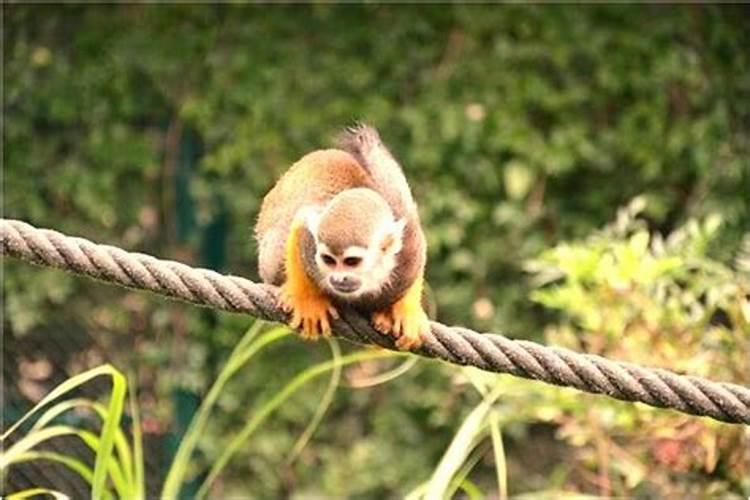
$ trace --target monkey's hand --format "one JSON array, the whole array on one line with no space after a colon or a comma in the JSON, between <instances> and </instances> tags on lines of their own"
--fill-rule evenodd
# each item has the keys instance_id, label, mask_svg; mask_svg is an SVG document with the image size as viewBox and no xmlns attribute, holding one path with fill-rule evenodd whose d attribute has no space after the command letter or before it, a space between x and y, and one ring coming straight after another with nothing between
<instances>
[{"instance_id":1,"label":"monkey's hand","mask_svg":"<svg viewBox=\"0 0 750 500\"><path fill-rule=\"evenodd\" d=\"M300 330L302 338L315 341L320 335L330 336L330 318L334 319L338 318L338 312L324 295L311 283L314 288L310 288L288 280L282 287L278 305L285 311L291 314L290 326Z\"/></svg>"},{"instance_id":2,"label":"monkey's hand","mask_svg":"<svg viewBox=\"0 0 750 500\"><path fill-rule=\"evenodd\" d=\"M420 346L422 342L422 336L429 333L430 327L429 320L422 307L421 299L423 282L421 276L407 291L405 295L398 301L385 310L375 312L372 316L372 322L374 327L383 334L389 334L396 338L396 346L403 350L411 350Z\"/></svg>"},{"instance_id":3,"label":"monkey's hand","mask_svg":"<svg viewBox=\"0 0 750 500\"><path fill-rule=\"evenodd\" d=\"M338 313L329 300L306 272L301 254L300 241L300 235L303 225L302 219L298 219L293 224L286 244L285 263L286 281L282 287L278 305L285 311L292 314L289 325L296 329L300 329L302 338L313 340L322 335L330 335L330 318L338 318Z\"/></svg>"}]
</instances>

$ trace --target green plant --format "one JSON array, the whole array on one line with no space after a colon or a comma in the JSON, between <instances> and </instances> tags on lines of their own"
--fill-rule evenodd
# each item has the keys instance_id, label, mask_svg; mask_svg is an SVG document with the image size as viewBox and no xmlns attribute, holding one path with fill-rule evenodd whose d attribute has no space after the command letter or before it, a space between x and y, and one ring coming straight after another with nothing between
<instances>
[{"instance_id":1,"label":"green plant","mask_svg":"<svg viewBox=\"0 0 750 500\"><path fill-rule=\"evenodd\" d=\"M7 449L0 457L0 473L4 473L14 464L32 460L47 460L59 463L80 475L91 486L92 498L112 498L114 493L119 498L145 499L140 434L135 434L132 448L119 426L123 410L127 386L125 377L111 365L103 365L72 377L59 385L5 432L0 436L0 442L4 442L12 434L20 428L22 424L41 411L44 407L96 377L107 376L112 379L112 387L107 407L90 400L76 398L64 400L48 408L38 419L27 433ZM93 450L96 457L93 470L75 458L54 453L33 451L37 446L50 439L67 435L76 436ZM98 436L85 429L52 423L55 418L74 408L92 408L102 421L101 431ZM19 492L15 494L18 499L42 491L53 495L55 491L37 488L26 492ZM114 491L109 489L107 479L112 481ZM136 415L135 405L131 408Z\"/></svg>"},{"instance_id":2,"label":"green plant","mask_svg":"<svg viewBox=\"0 0 750 500\"><path fill-rule=\"evenodd\" d=\"M34 460L50 460L64 465L78 474L91 485L93 498L145 498L145 490L140 423L136 404L132 393L130 407L133 418L133 444L129 443L119 426L126 392L125 377L108 364L72 377L56 388L2 435L3 441L47 405L97 376L107 375L112 378L113 387L108 408L87 399L73 398L56 403L42 414L27 433L0 456L0 472L4 472L14 464ZM237 451L275 410L305 385L323 374L331 372L331 380L311 420L290 453L289 460L293 460L310 438L332 400L334 392L339 383L342 367L362 361L402 356L398 352L382 351L362 351L342 356L336 340L328 340L333 359L312 366L297 375L274 396L249 415L249 420L239 433L228 440L225 451L213 466L198 493L199 498L204 497L212 483ZM263 322L257 320L237 344L191 421L168 471L162 491L161 498L176 499L185 480L192 455L210 422L210 414L227 382L257 354L269 345L288 336L291 331L285 327L278 327L262 332ZM95 452L96 462L93 471L78 459L61 454L32 450L46 440L65 435L74 435L80 438ZM101 434L98 438L88 430L64 425L52 425L53 420L73 408L89 408L96 412L103 422ZM55 495L60 493L43 487L13 493L12 498L23 498L41 493ZM109 490L108 478L115 489Z\"/></svg>"},{"instance_id":3,"label":"green plant","mask_svg":"<svg viewBox=\"0 0 750 500\"><path fill-rule=\"evenodd\" d=\"M701 220L690 220L666 236L651 232L643 215L647 201L638 197L620 211L615 221L581 241L562 243L546 251L526 265L538 287L531 299L558 313L558 319L546 329L546 342L624 360L635 360L646 365L661 366L695 375L747 383L750 370L747 346L750 341L750 275L746 266L747 250L738 252L734 265L720 263L711 253L722 250L718 237L723 220L716 213ZM699 495L732 497L750 491L747 473L750 459L743 451L750 445L741 428L598 398L593 406L582 402L591 397L572 399L564 391L533 389L525 397L542 397L530 414L559 425L558 435L572 446L572 455L577 457L578 474L595 483L601 494L653 493L667 498Z\"/></svg>"},{"instance_id":4,"label":"green plant","mask_svg":"<svg viewBox=\"0 0 750 500\"><path fill-rule=\"evenodd\" d=\"M483 375L477 369L463 368L461 372L482 397L481 402L469 412L459 427L429 479L405 496L409 500L440 498L451 498L460 487L469 498L482 498L481 490L467 478L474 466L487 452L486 446L481 446L489 438L492 447L497 479L498 499L508 499L506 461L499 416L495 407L496 401L503 395L504 385L496 383L497 377Z\"/></svg>"}]
</instances>

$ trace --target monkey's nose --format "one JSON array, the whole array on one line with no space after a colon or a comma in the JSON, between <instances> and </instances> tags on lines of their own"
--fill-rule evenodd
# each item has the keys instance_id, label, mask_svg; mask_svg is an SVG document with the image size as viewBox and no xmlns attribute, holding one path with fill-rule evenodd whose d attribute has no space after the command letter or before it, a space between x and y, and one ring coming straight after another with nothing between
<instances>
[{"instance_id":1,"label":"monkey's nose","mask_svg":"<svg viewBox=\"0 0 750 500\"><path fill-rule=\"evenodd\" d=\"M360 280L354 276L348 274L346 275L332 275L329 279L331 286L337 291L343 293L351 293L355 291L360 288L361 284L361 280Z\"/></svg>"}]
</instances>

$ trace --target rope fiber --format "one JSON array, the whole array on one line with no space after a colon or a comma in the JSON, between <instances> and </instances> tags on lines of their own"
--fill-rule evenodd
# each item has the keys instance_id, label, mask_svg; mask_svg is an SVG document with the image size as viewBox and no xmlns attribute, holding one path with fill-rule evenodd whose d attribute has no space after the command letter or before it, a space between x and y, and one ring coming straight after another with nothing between
<instances>
[{"instance_id":1,"label":"rope fiber","mask_svg":"<svg viewBox=\"0 0 750 500\"><path fill-rule=\"evenodd\" d=\"M639 402L659 408L669 408L692 415L705 416L724 422L750 424L750 388L730 383L714 382L703 378L676 374L667 370L646 367L555 347L548 347L529 341L513 340L497 334L481 334L462 327L451 327L432 321L431 333L414 353L460 365L470 365L481 369L573 388L626 401ZM193 268L179 262L158 259L148 255L128 252L113 246L97 244L83 238L69 237L53 230L39 229L18 220L0 219L0 253L43 266L54 267L131 288L145 290L172 298L228 311L248 314L271 321L286 322L289 317L276 306L277 288L235 276L222 275L210 270ZM332 324L333 334L360 344L373 344L395 351L393 339L374 330L367 319L354 311L344 310Z\"/></svg>"}]
</instances>

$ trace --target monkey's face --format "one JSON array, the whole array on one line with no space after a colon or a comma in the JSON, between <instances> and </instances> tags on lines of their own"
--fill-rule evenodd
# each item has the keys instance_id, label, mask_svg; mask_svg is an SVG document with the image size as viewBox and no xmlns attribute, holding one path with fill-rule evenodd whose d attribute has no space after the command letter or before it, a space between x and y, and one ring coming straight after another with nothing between
<instances>
[{"instance_id":1,"label":"monkey's face","mask_svg":"<svg viewBox=\"0 0 750 500\"><path fill-rule=\"evenodd\" d=\"M387 285L396 266L396 257L402 246L402 235L405 221L395 221L391 219L382 222L365 240L370 242L362 245L363 238L354 238L350 241L342 240L340 233L335 241L327 241L319 236L316 240L316 262L321 278L321 284L328 292L345 300L352 300L364 295L378 292Z\"/></svg>"},{"instance_id":2,"label":"monkey's face","mask_svg":"<svg viewBox=\"0 0 750 500\"><path fill-rule=\"evenodd\" d=\"M376 192L367 188L354 188L340 192L321 210L310 209L305 216L307 227L315 242L315 274L319 285L332 295L344 301L351 301L370 294L375 294L387 286L396 267L396 256L401 250L405 220L395 220L394 215L386 201Z\"/></svg>"}]
</instances>

